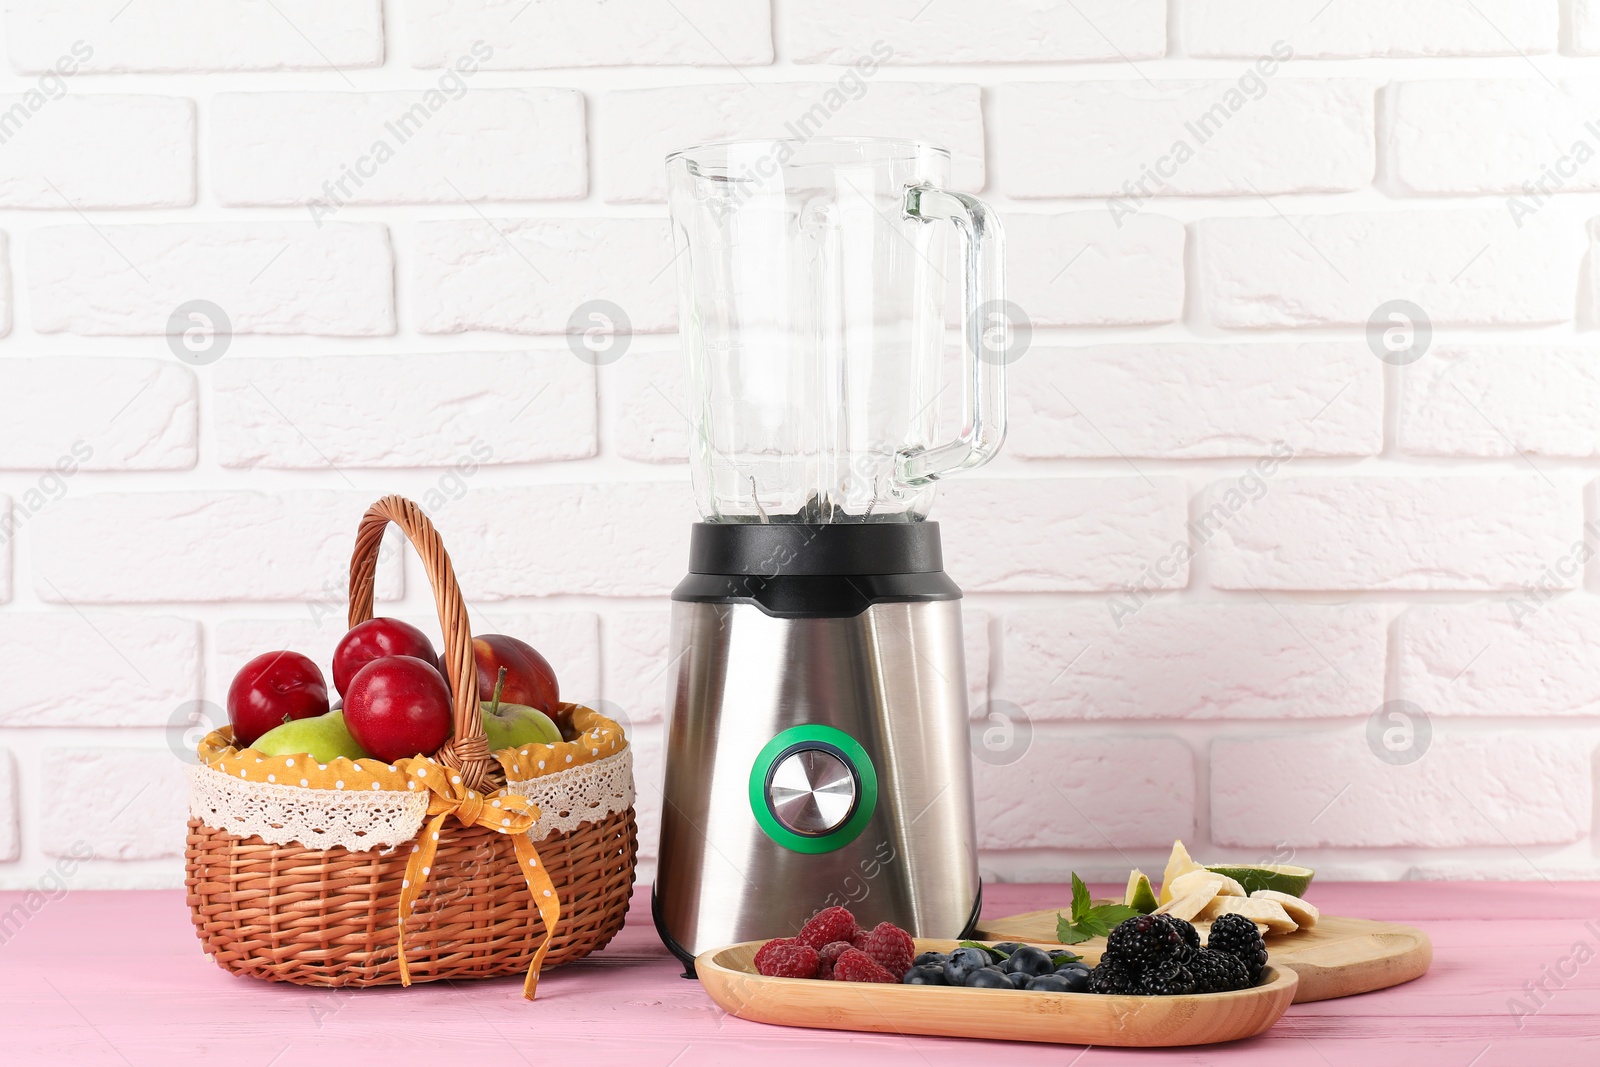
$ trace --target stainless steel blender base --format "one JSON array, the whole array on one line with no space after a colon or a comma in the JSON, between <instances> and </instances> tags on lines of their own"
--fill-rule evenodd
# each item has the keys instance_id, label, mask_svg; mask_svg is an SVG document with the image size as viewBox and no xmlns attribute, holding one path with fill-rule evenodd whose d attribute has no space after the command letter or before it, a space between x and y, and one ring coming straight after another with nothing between
<instances>
[{"instance_id":1,"label":"stainless steel blender base","mask_svg":"<svg viewBox=\"0 0 1600 1067\"><path fill-rule=\"evenodd\" d=\"M706 948L760 938L792 936L816 910L838 904L849 907L864 925L888 920L918 936L958 937L975 922L980 889L973 822L968 718L959 599L877 603L850 617L775 618L751 603L673 603L674 693L667 737L664 804L654 907L662 939L687 962Z\"/></svg>"}]
</instances>

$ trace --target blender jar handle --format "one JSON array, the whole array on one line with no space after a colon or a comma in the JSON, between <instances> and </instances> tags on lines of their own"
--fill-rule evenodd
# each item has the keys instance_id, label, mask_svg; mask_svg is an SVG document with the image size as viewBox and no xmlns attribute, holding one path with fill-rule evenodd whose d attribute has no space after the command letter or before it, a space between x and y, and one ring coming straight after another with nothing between
<instances>
[{"instance_id":1,"label":"blender jar handle","mask_svg":"<svg viewBox=\"0 0 1600 1067\"><path fill-rule=\"evenodd\" d=\"M1008 345L995 343L991 330L1008 330L1004 292L1004 234L999 220L983 202L970 196L921 185L906 189L905 214L923 221L946 220L954 224L961 236L963 251L962 371L971 403L966 423L958 439L899 457L899 481L913 487L985 463L997 452L1006 434L1005 363Z\"/></svg>"}]
</instances>

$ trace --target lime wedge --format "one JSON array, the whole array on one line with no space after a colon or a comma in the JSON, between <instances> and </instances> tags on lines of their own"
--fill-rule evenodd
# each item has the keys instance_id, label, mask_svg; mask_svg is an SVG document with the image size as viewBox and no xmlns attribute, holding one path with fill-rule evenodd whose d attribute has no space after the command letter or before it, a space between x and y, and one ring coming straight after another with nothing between
<instances>
[{"instance_id":1,"label":"lime wedge","mask_svg":"<svg viewBox=\"0 0 1600 1067\"><path fill-rule=\"evenodd\" d=\"M1173 898L1172 886L1175 879L1188 872L1203 869L1201 865L1191 858L1181 840L1176 840L1163 874L1162 889L1158 899L1159 904L1165 904Z\"/></svg>"},{"instance_id":2,"label":"lime wedge","mask_svg":"<svg viewBox=\"0 0 1600 1067\"><path fill-rule=\"evenodd\" d=\"M1123 903L1143 914L1149 914L1158 907L1158 901L1148 876L1136 868L1130 873Z\"/></svg>"},{"instance_id":3,"label":"lime wedge","mask_svg":"<svg viewBox=\"0 0 1600 1067\"><path fill-rule=\"evenodd\" d=\"M1256 865L1211 865L1205 869L1235 879L1248 894L1260 890L1271 890L1299 897L1303 896L1314 876L1313 869L1297 866L1273 864Z\"/></svg>"}]
</instances>

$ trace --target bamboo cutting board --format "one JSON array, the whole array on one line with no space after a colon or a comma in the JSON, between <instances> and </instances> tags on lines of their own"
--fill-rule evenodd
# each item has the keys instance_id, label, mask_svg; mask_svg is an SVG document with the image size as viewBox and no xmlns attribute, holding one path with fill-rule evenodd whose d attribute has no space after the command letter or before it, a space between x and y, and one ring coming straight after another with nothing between
<instances>
[{"instance_id":1,"label":"bamboo cutting board","mask_svg":"<svg viewBox=\"0 0 1600 1067\"><path fill-rule=\"evenodd\" d=\"M1201 995L1149 997L858 983L763 977L755 972L753 959L763 940L707 951L695 959L696 975L713 1000L731 1014L747 1020L787 1026L1016 1041L1144 1047L1210 1044L1256 1036L1278 1021L1294 998L1297 977L1291 969L1269 967L1260 984L1249 990ZM951 951L956 941L916 939L917 951ZM1082 952L1087 962L1098 961L1099 947Z\"/></svg>"},{"instance_id":2,"label":"bamboo cutting board","mask_svg":"<svg viewBox=\"0 0 1600 1067\"><path fill-rule=\"evenodd\" d=\"M1265 939L1270 963L1281 964L1300 976L1295 1003L1324 1000L1391 987L1415 979L1427 971L1432 959L1432 944L1426 934L1414 927L1387 922L1323 915L1316 926L1285 935L1270 935ZM980 921L977 937L987 941L1015 941L1054 945L1056 940L1056 909ZM1071 947L1087 955L1097 956L1104 946L1103 937ZM1197 923L1203 937L1208 924Z\"/></svg>"}]
</instances>

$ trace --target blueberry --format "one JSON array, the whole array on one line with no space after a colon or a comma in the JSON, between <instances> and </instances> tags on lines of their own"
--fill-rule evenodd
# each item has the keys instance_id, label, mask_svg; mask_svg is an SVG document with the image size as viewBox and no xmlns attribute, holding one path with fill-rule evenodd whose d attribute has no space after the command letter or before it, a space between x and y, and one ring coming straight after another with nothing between
<instances>
[{"instance_id":1,"label":"blueberry","mask_svg":"<svg viewBox=\"0 0 1600 1067\"><path fill-rule=\"evenodd\" d=\"M992 948L1008 956L1014 953L1018 948L1022 947L1020 943L1014 942L1001 942L993 945Z\"/></svg>"},{"instance_id":2,"label":"blueberry","mask_svg":"<svg viewBox=\"0 0 1600 1067\"><path fill-rule=\"evenodd\" d=\"M1031 975L1040 975L1051 972L1054 967L1049 955L1043 950L1034 946L1024 945L1017 948L1007 961L1011 970Z\"/></svg>"},{"instance_id":3,"label":"blueberry","mask_svg":"<svg viewBox=\"0 0 1600 1067\"><path fill-rule=\"evenodd\" d=\"M952 952L942 966L946 982L951 985L963 985L970 974L990 965L991 961L987 952L979 948L961 947Z\"/></svg>"},{"instance_id":4,"label":"blueberry","mask_svg":"<svg viewBox=\"0 0 1600 1067\"><path fill-rule=\"evenodd\" d=\"M1007 976L1010 981L1011 987L1015 989L1026 989L1033 976L1019 971L1007 972Z\"/></svg>"},{"instance_id":5,"label":"blueberry","mask_svg":"<svg viewBox=\"0 0 1600 1067\"><path fill-rule=\"evenodd\" d=\"M949 958L949 953L929 952L920 953L913 962L914 966L935 965L941 967Z\"/></svg>"},{"instance_id":6,"label":"blueberry","mask_svg":"<svg viewBox=\"0 0 1600 1067\"><path fill-rule=\"evenodd\" d=\"M919 985L947 985L942 965L934 964L926 964L913 967L902 979L902 984Z\"/></svg>"},{"instance_id":7,"label":"blueberry","mask_svg":"<svg viewBox=\"0 0 1600 1067\"><path fill-rule=\"evenodd\" d=\"M1083 962L1067 963L1054 972L1055 976L1063 980L1066 984L1066 992L1088 992L1090 969Z\"/></svg>"},{"instance_id":8,"label":"blueberry","mask_svg":"<svg viewBox=\"0 0 1600 1067\"><path fill-rule=\"evenodd\" d=\"M1013 987L1009 976L992 968L985 967L976 969L969 973L961 984L970 988L984 988L1009 989Z\"/></svg>"},{"instance_id":9,"label":"blueberry","mask_svg":"<svg viewBox=\"0 0 1600 1067\"><path fill-rule=\"evenodd\" d=\"M1047 973L1029 977L1025 988L1030 991L1057 992L1068 992L1081 991L1072 988L1066 977L1056 973Z\"/></svg>"}]
</instances>

